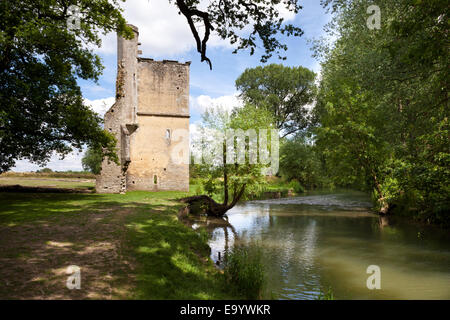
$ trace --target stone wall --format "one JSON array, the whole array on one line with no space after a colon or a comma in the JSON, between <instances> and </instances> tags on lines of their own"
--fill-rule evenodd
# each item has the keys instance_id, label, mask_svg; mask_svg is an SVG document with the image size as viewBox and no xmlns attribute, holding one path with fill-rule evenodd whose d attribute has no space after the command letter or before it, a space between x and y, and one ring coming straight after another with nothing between
<instances>
[{"instance_id":1,"label":"stone wall","mask_svg":"<svg viewBox=\"0 0 450 320\"><path fill-rule=\"evenodd\" d=\"M134 26L135 38L128 40L118 37L118 68L116 88L116 102L105 115L105 129L113 133L118 141L117 147L119 151L120 165L110 162L106 158L103 162L101 174L97 177L96 190L101 193L117 193L129 190L145 190L149 191L166 190L174 190L189 191L189 164L172 162L172 153L181 149L185 155L189 153L189 141L188 136L174 138L173 134L182 130L189 132L189 63L180 63L168 60L158 61L151 59L138 57L138 30Z\"/></svg>"}]
</instances>

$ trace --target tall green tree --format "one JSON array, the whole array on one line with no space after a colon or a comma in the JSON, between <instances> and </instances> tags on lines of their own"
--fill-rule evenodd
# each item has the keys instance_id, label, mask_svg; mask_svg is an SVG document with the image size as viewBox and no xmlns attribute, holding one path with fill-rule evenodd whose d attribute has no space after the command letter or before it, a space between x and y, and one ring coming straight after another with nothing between
<instances>
[{"instance_id":1,"label":"tall green tree","mask_svg":"<svg viewBox=\"0 0 450 320\"><path fill-rule=\"evenodd\" d=\"M27 0L23 1L2 1L0 5L0 173L12 167L17 159L27 159L40 164L47 162L54 151L62 155L69 153L74 148L81 149L84 144L104 149L106 156L116 160L114 137L101 128L101 119L88 106L84 105L80 88L77 84L77 78L97 81L103 68L100 59L88 46L101 44L99 32L115 31L126 37L132 36L132 32L126 25L117 1L99 0ZM77 18L70 13L71 5L78 5L80 12L80 25L67 24Z\"/></svg>"},{"instance_id":2,"label":"tall green tree","mask_svg":"<svg viewBox=\"0 0 450 320\"><path fill-rule=\"evenodd\" d=\"M203 115L203 125L200 130L201 134L194 143L197 151L202 153L202 164L198 164L199 170L203 178L203 187L207 194L187 198L183 201L193 204L199 203L206 208L207 215L222 216L235 205L244 195L260 189L265 182L263 170L269 166L261 160L261 154L257 152L258 158L253 161L251 159L253 151L257 150L260 142L258 137L256 144L250 140L250 136L245 135L248 130L253 130L259 137L259 129L267 130L269 144L266 152L271 152L270 145L270 129L273 129L273 116L267 111L262 111L250 104L234 110L231 114L221 109L209 109Z\"/></svg>"},{"instance_id":3,"label":"tall green tree","mask_svg":"<svg viewBox=\"0 0 450 320\"><path fill-rule=\"evenodd\" d=\"M321 153L317 152L316 148L313 143L313 139L305 132L300 132L290 139L284 139L281 144L280 149L280 175L287 180L297 180L301 186L307 189L313 189L327 186L326 171L321 157Z\"/></svg>"},{"instance_id":4,"label":"tall green tree","mask_svg":"<svg viewBox=\"0 0 450 320\"><path fill-rule=\"evenodd\" d=\"M320 119L320 126L317 130L317 143L326 155L328 165L333 168L335 178L346 181L363 179L367 188L373 190L378 209L385 213L409 200L408 210L413 210L422 218L439 220L450 208L448 184L450 185L448 129L449 110L448 105L448 5L445 1L433 0L429 1L391 0L377 1L381 14L380 29L369 29L366 24L368 16L367 8L375 3L366 0L354 1L337 0L331 1L335 16L329 29L339 37L331 48L329 44L319 46L318 54L324 58L321 84L315 111Z\"/></svg>"},{"instance_id":5,"label":"tall green tree","mask_svg":"<svg viewBox=\"0 0 450 320\"><path fill-rule=\"evenodd\" d=\"M311 105L313 103L316 92L315 80L316 74L309 69L302 67L289 67L278 64L272 64L265 66L259 66L255 68L247 69L242 73L236 81L236 87L241 93L241 97L247 102L270 111L275 119L276 126L280 131L282 137L290 135L308 127L312 120L310 113Z\"/></svg>"},{"instance_id":6,"label":"tall green tree","mask_svg":"<svg viewBox=\"0 0 450 320\"><path fill-rule=\"evenodd\" d=\"M99 174L101 170L101 168L103 157L102 150L98 148L94 149L95 148L88 148L85 153L82 159L82 165L83 169L90 172L95 174Z\"/></svg>"}]
</instances>

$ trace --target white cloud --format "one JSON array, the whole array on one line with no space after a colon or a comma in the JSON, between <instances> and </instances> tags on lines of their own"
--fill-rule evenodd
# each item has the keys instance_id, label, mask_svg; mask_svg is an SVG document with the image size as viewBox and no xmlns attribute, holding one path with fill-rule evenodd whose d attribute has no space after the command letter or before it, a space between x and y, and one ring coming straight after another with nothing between
<instances>
[{"instance_id":1,"label":"white cloud","mask_svg":"<svg viewBox=\"0 0 450 320\"><path fill-rule=\"evenodd\" d=\"M281 17L283 18L285 22L294 20L296 16L296 14L292 11L288 10L283 3L281 3L277 5L276 6L280 16Z\"/></svg>"},{"instance_id":2,"label":"white cloud","mask_svg":"<svg viewBox=\"0 0 450 320\"><path fill-rule=\"evenodd\" d=\"M201 132L200 130L201 124L199 121L194 123L189 124L189 134L191 143L197 139L201 136Z\"/></svg>"},{"instance_id":3,"label":"white cloud","mask_svg":"<svg viewBox=\"0 0 450 320\"><path fill-rule=\"evenodd\" d=\"M235 94L233 95L226 95L215 98L213 98L207 95L202 95L195 97L190 96L190 107L193 112L203 113L207 108L214 108L221 107L226 110L230 111L234 108L242 105L241 99Z\"/></svg>"},{"instance_id":4,"label":"white cloud","mask_svg":"<svg viewBox=\"0 0 450 320\"><path fill-rule=\"evenodd\" d=\"M98 99L94 100L90 100L85 98L84 101L85 104L91 107L91 109L101 116L103 118L104 115L115 102L115 97L110 97L106 98Z\"/></svg>"},{"instance_id":5,"label":"white cloud","mask_svg":"<svg viewBox=\"0 0 450 320\"><path fill-rule=\"evenodd\" d=\"M195 43L185 17L178 14L178 10L174 3L170 3L166 0L153 0L149 1L139 0L128 0L120 6L124 9L123 14L128 23L135 25L139 30L139 42L141 42L140 50L144 52L143 56L156 57L168 57L183 53L193 49ZM102 38L102 47L96 52L108 54L116 54L116 35L112 32Z\"/></svg>"},{"instance_id":6,"label":"white cloud","mask_svg":"<svg viewBox=\"0 0 450 320\"><path fill-rule=\"evenodd\" d=\"M80 153L77 150L65 156L65 158L61 160L59 155L54 152L50 160L44 167L50 168L54 171L67 171L65 170L81 171L82 169L81 161L84 151ZM12 171L21 172L35 171L41 169L37 164L34 164L27 160L18 160L13 168L11 169Z\"/></svg>"}]
</instances>

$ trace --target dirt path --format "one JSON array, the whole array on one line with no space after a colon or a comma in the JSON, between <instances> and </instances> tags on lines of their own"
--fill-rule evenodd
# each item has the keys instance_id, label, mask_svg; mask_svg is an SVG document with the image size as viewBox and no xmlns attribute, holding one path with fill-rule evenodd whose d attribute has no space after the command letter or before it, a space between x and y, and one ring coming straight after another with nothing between
<instances>
[{"instance_id":1,"label":"dirt path","mask_svg":"<svg viewBox=\"0 0 450 320\"><path fill-rule=\"evenodd\" d=\"M112 209L104 212L86 213L71 216L60 217L40 223L26 224L10 227L0 226L0 299L109 299L126 298L132 288L133 280L130 276L134 267L121 253L123 248L125 233L125 217L130 213L128 209L121 208L116 210ZM81 289L67 289L66 282L68 277L67 268L71 265L79 266L81 270Z\"/></svg>"}]
</instances>

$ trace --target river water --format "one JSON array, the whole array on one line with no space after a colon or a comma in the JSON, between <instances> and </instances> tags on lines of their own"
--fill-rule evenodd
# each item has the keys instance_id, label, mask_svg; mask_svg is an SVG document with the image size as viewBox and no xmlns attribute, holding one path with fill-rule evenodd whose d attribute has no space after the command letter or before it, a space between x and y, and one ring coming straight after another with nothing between
<instances>
[{"instance_id":1,"label":"river water","mask_svg":"<svg viewBox=\"0 0 450 320\"><path fill-rule=\"evenodd\" d=\"M265 298L286 299L316 299L319 294L331 288L335 299L450 299L450 239L449 232L438 228L398 221L387 221L370 211L370 200L364 193L349 191L332 193L318 193L297 197L246 202L235 207L227 213L228 223L218 219L209 219L200 224L206 225L210 233L211 258L217 262L220 251L222 259L225 252L231 250L236 243L246 245L257 243L262 249L267 279ZM370 264L380 267L380 289L367 289L367 279L372 275L366 272Z\"/></svg>"}]
</instances>

